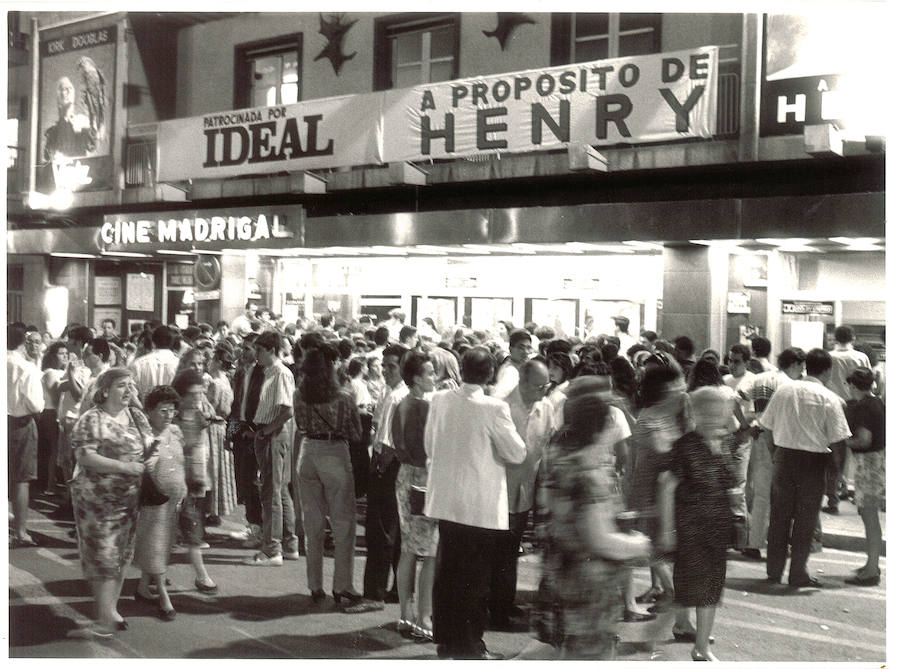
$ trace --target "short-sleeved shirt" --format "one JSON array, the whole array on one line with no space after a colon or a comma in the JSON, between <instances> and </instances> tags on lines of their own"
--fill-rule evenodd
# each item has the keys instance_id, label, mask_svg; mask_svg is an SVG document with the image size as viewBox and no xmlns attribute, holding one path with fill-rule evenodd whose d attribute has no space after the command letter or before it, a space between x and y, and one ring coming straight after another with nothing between
<instances>
[{"instance_id":1,"label":"short-sleeved shirt","mask_svg":"<svg viewBox=\"0 0 900 669\"><path fill-rule=\"evenodd\" d=\"M386 389L380 408L377 413L379 420L373 446L374 452L380 452L383 444L393 449L392 424L393 412L395 408L409 393L409 388L404 382L400 381L397 386L392 389Z\"/></svg>"},{"instance_id":2,"label":"short-sleeved shirt","mask_svg":"<svg viewBox=\"0 0 900 669\"><path fill-rule=\"evenodd\" d=\"M275 420L280 406L292 407L295 387L293 375L279 360L269 367L265 368L263 384L260 390L260 400L253 421L256 425L267 425Z\"/></svg>"},{"instance_id":3,"label":"short-sleeved shirt","mask_svg":"<svg viewBox=\"0 0 900 669\"><path fill-rule=\"evenodd\" d=\"M341 436L348 441L356 441L360 439L361 433L361 427L358 409L351 394L345 391L340 391L332 401L326 403L308 404L302 399L302 386L294 392L293 401L294 416L299 434L322 434L329 433Z\"/></svg>"},{"instance_id":4,"label":"short-sleeved shirt","mask_svg":"<svg viewBox=\"0 0 900 669\"><path fill-rule=\"evenodd\" d=\"M871 369L869 358L865 354L850 347L846 350L834 350L830 352L832 363L830 374L825 384L827 388L831 390L845 401L851 399L850 389L846 379L854 370L860 367Z\"/></svg>"},{"instance_id":5,"label":"short-sleeved shirt","mask_svg":"<svg viewBox=\"0 0 900 669\"><path fill-rule=\"evenodd\" d=\"M800 381L790 381L777 389L759 420L762 427L773 432L773 443L779 447L818 453L830 453L829 445L850 437L851 433L844 415L842 400L813 376Z\"/></svg>"},{"instance_id":6,"label":"short-sleeved shirt","mask_svg":"<svg viewBox=\"0 0 900 669\"><path fill-rule=\"evenodd\" d=\"M868 429L872 436L871 445L864 449L853 449L857 452L871 452L885 450L885 433L886 427L885 406L881 399L874 396L869 395L858 401L848 404L847 411L847 418L850 429L855 433L861 427Z\"/></svg>"},{"instance_id":7,"label":"short-sleeved shirt","mask_svg":"<svg viewBox=\"0 0 900 669\"><path fill-rule=\"evenodd\" d=\"M119 424L115 418L96 405L84 413L75 424L71 441L76 453L80 455L95 453L105 457L123 462L136 462L142 460L145 450L152 440L152 432L148 421L141 411L128 409L129 421L127 425ZM107 493L114 494L117 483L132 481L137 477L130 474L102 473L76 465L75 479L84 479L96 486L102 486Z\"/></svg>"},{"instance_id":8,"label":"short-sleeved shirt","mask_svg":"<svg viewBox=\"0 0 900 669\"><path fill-rule=\"evenodd\" d=\"M20 417L40 413L44 408L44 397L40 370L17 351L8 351L7 363L8 383L7 409L9 416Z\"/></svg>"}]
</instances>

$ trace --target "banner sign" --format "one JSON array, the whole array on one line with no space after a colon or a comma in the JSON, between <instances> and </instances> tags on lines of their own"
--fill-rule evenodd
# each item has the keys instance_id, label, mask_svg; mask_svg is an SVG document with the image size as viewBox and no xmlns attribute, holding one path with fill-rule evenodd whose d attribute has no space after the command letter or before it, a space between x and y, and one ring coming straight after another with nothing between
<instances>
[{"instance_id":1,"label":"banner sign","mask_svg":"<svg viewBox=\"0 0 900 669\"><path fill-rule=\"evenodd\" d=\"M834 302L805 301L795 300L782 300L782 314L788 315L809 315L834 316Z\"/></svg>"},{"instance_id":2,"label":"banner sign","mask_svg":"<svg viewBox=\"0 0 900 669\"><path fill-rule=\"evenodd\" d=\"M468 156L481 153L516 152L557 149L572 144L613 145L712 137L715 132L718 68L718 47L704 47L676 52L621 58L436 83L406 89L314 100L288 105L221 112L158 123L159 181L174 181Z\"/></svg>"},{"instance_id":3,"label":"banner sign","mask_svg":"<svg viewBox=\"0 0 900 669\"><path fill-rule=\"evenodd\" d=\"M358 165L378 162L380 134L378 130L383 93L375 93L322 99L287 105L220 112L198 117L160 122L158 133L160 152L158 175L159 181L176 181L197 178L219 178L247 174L256 174Z\"/></svg>"},{"instance_id":4,"label":"banner sign","mask_svg":"<svg viewBox=\"0 0 900 669\"><path fill-rule=\"evenodd\" d=\"M711 137L715 133L718 51L716 46L683 51L613 59L424 85L405 90L385 108L383 162L464 156L481 153L520 152L563 148L569 144L608 145Z\"/></svg>"},{"instance_id":5,"label":"banner sign","mask_svg":"<svg viewBox=\"0 0 900 669\"><path fill-rule=\"evenodd\" d=\"M75 190L108 190L113 188L111 147L114 140L111 136L115 95L116 45L117 29L114 25L40 41L40 77L39 130L36 163L37 189L48 194L58 189Z\"/></svg>"},{"instance_id":6,"label":"banner sign","mask_svg":"<svg viewBox=\"0 0 900 669\"><path fill-rule=\"evenodd\" d=\"M166 212L157 217L151 212L137 214L121 213L106 215L99 233L99 242L104 250L150 252L161 249L172 250L220 250L224 248L281 248L303 246L304 209L300 204L268 207L250 207Z\"/></svg>"}]
</instances>

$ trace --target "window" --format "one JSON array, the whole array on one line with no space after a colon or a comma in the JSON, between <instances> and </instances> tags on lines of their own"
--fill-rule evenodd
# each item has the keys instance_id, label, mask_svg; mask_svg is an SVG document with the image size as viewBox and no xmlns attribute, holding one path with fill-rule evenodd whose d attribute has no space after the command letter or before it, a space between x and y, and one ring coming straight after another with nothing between
<instances>
[{"instance_id":1,"label":"window","mask_svg":"<svg viewBox=\"0 0 900 669\"><path fill-rule=\"evenodd\" d=\"M661 14L657 13L576 13L572 14L554 14L551 45L551 63L555 65L655 53L660 52Z\"/></svg>"},{"instance_id":2,"label":"window","mask_svg":"<svg viewBox=\"0 0 900 669\"><path fill-rule=\"evenodd\" d=\"M424 83L450 80L458 77L459 25L458 15L417 14L406 16L395 16L377 20L375 26L375 90L412 87Z\"/></svg>"},{"instance_id":3,"label":"window","mask_svg":"<svg viewBox=\"0 0 900 669\"><path fill-rule=\"evenodd\" d=\"M23 321L24 291L24 267L20 265L9 265L7 271L7 322L11 323Z\"/></svg>"},{"instance_id":4,"label":"window","mask_svg":"<svg viewBox=\"0 0 900 669\"><path fill-rule=\"evenodd\" d=\"M236 74L235 89L235 108L281 105L294 103L300 100L300 57L302 46L301 35L297 34L271 41L239 45L235 49Z\"/></svg>"}]
</instances>

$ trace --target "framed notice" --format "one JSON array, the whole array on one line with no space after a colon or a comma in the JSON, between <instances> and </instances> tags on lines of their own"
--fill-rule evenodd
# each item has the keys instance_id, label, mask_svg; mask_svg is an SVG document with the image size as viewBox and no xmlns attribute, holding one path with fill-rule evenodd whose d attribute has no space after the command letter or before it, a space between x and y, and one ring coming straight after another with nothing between
<instances>
[{"instance_id":1,"label":"framed notice","mask_svg":"<svg viewBox=\"0 0 900 669\"><path fill-rule=\"evenodd\" d=\"M97 305L121 305L122 299L122 289L121 278L117 276L96 276L94 283L94 303Z\"/></svg>"},{"instance_id":2,"label":"framed notice","mask_svg":"<svg viewBox=\"0 0 900 669\"><path fill-rule=\"evenodd\" d=\"M140 311L147 312L154 311L155 307L154 297L155 289L155 278L153 274L139 273L130 273L126 275L126 291L127 299L126 308L130 311Z\"/></svg>"},{"instance_id":3,"label":"framed notice","mask_svg":"<svg viewBox=\"0 0 900 669\"><path fill-rule=\"evenodd\" d=\"M727 295L727 313L732 314L751 314L750 299L750 293L742 291L729 291Z\"/></svg>"},{"instance_id":4,"label":"framed notice","mask_svg":"<svg viewBox=\"0 0 900 669\"><path fill-rule=\"evenodd\" d=\"M94 307L94 314L93 325L99 333L102 329L102 322L107 319L111 319L114 323L114 328L117 333L122 334L122 314L121 307Z\"/></svg>"}]
</instances>

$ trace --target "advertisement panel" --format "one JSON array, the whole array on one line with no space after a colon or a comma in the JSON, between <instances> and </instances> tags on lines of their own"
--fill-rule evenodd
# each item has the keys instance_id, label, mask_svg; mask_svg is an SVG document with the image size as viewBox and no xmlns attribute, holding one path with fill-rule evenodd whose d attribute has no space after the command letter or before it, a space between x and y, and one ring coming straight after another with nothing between
<instances>
[{"instance_id":1,"label":"advertisement panel","mask_svg":"<svg viewBox=\"0 0 900 669\"><path fill-rule=\"evenodd\" d=\"M715 132L718 67L718 47L704 47L685 51L613 59L430 84L390 93L385 106L384 133L384 161L419 160L501 152L520 152L563 148L568 144L606 145L666 141L697 137L710 138Z\"/></svg>"},{"instance_id":2,"label":"advertisement panel","mask_svg":"<svg viewBox=\"0 0 900 669\"><path fill-rule=\"evenodd\" d=\"M158 126L159 155L158 180L175 181L456 157L503 152L519 152L556 149L572 144L602 145L629 144L712 137L715 131L718 67L718 47L703 47L676 52L621 58L429 84L412 88L315 100L288 105L212 113L204 116L160 122Z\"/></svg>"},{"instance_id":3,"label":"advertisement panel","mask_svg":"<svg viewBox=\"0 0 900 669\"><path fill-rule=\"evenodd\" d=\"M39 122L36 175L38 191L49 193L57 189L80 190L107 190L113 187L112 142L113 115L116 86L116 25L103 27L40 41L40 100L38 108Z\"/></svg>"},{"instance_id":4,"label":"advertisement panel","mask_svg":"<svg viewBox=\"0 0 900 669\"><path fill-rule=\"evenodd\" d=\"M380 124L382 92L314 100L296 104L228 111L159 123L158 140L161 148L158 175L159 181L176 181L195 178L219 178L247 174L263 174L279 171L294 171L379 163Z\"/></svg>"}]
</instances>

